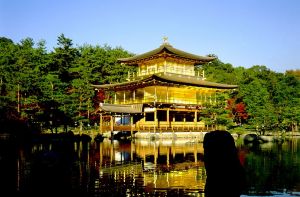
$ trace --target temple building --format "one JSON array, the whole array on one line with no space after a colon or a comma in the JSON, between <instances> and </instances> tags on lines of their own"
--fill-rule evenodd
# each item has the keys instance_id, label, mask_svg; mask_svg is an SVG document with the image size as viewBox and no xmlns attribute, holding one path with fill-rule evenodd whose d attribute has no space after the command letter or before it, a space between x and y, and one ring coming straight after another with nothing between
<instances>
[{"instance_id":1,"label":"temple building","mask_svg":"<svg viewBox=\"0 0 300 197\"><path fill-rule=\"evenodd\" d=\"M128 78L126 82L121 83L98 85L92 85L97 90L104 91L107 98L103 103L99 103L100 123L100 132L113 131L131 131L131 134L147 132L150 133L169 133L189 131L194 132L203 131L209 129L201 118L203 109L208 103L212 105L218 102L218 94L236 89L238 85L233 85L223 84L206 81L204 77L204 72L195 72L195 66L211 62L215 57L202 56L191 54L175 48L165 39L161 46L151 51L138 55L132 57L119 59L119 63L137 67L137 72L128 74Z\"/></svg>"}]
</instances>

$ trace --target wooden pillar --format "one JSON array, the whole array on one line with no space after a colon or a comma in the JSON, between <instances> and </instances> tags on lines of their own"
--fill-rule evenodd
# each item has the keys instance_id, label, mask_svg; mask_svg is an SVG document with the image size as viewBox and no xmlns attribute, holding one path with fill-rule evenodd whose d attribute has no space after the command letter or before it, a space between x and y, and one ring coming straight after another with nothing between
<instances>
[{"instance_id":1,"label":"wooden pillar","mask_svg":"<svg viewBox=\"0 0 300 197\"><path fill-rule=\"evenodd\" d=\"M197 162L197 144L194 144L194 160L196 164Z\"/></svg>"},{"instance_id":2,"label":"wooden pillar","mask_svg":"<svg viewBox=\"0 0 300 197\"><path fill-rule=\"evenodd\" d=\"M99 131L101 135L103 132L103 126L102 113L100 113L100 117L99 126Z\"/></svg>"},{"instance_id":3,"label":"wooden pillar","mask_svg":"<svg viewBox=\"0 0 300 197\"><path fill-rule=\"evenodd\" d=\"M142 146L143 152L142 150L143 156L143 162L145 165L146 161L146 153L144 148Z\"/></svg>"},{"instance_id":4,"label":"wooden pillar","mask_svg":"<svg viewBox=\"0 0 300 197\"><path fill-rule=\"evenodd\" d=\"M157 162L158 154L156 149L156 145L154 142L154 163L156 166Z\"/></svg>"},{"instance_id":5,"label":"wooden pillar","mask_svg":"<svg viewBox=\"0 0 300 197\"><path fill-rule=\"evenodd\" d=\"M113 115L111 115L110 122L111 131L113 132L114 131L113 126L114 128L114 119Z\"/></svg>"},{"instance_id":6,"label":"wooden pillar","mask_svg":"<svg viewBox=\"0 0 300 197\"><path fill-rule=\"evenodd\" d=\"M172 118L172 130L174 134L174 130L173 125L175 125L175 113Z\"/></svg>"},{"instance_id":7,"label":"wooden pillar","mask_svg":"<svg viewBox=\"0 0 300 197\"><path fill-rule=\"evenodd\" d=\"M156 86L154 87L154 105L156 105L156 102L157 102L157 89L156 89ZM156 107L154 106L154 107Z\"/></svg>"},{"instance_id":8,"label":"wooden pillar","mask_svg":"<svg viewBox=\"0 0 300 197\"><path fill-rule=\"evenodd\" d=\"M176 150L174 145L176 144L174 143L173 142L171 148L172 146L172 152L173 160L175 158L176 154Z\"/></svg>"},{"instance_id":9,"label":"wooden pillar","mask_svg":"<svg viewBox=\"0 0 300 197\"><path fill-rule=\"evenodd\" d=\"M133 137L133 116L134 115L130 114L130 121L131 135L131 140Z\"/></svg>"},{"instance_id":10,"label":"wooden pillar","mask_svg":"<svg viewBox=\"0 0 300 197\"><path fill-rule=\"evenodd\" d=\"M195 111L194 114L194 126L197 127L197 111Z\"/></svg>"},{"instance_id":11,"label":"wooden pillar","mask_svg":"<svg viewBox=\"0 0 300 197\"><path fill-rule=\"evenodd\" d=\"M186 125L186 114L183 114L183 128L181 129L185 130L186 128L189 129L188 125Z\"/></svg>"},{"instance_id":12,"label":"wooden pillar","mask_svg":"<svg viewBox=\"0 0 300 197\"><path fill-rule=\"evenodd\" d=\"M169 102L169 91L168 93L169 87L167 87L166 98L167 102Z\"/></svg>"},{"instance_id":13,"label":"wooden pillar","mask_svg":"<svg viewBox=\"0 0 300 197\"><path fill-rule=\"evenodd\" d=\"M170 154L169 156L170 152L170 147L168 147L167 150L167 167L169 167L170 163Z\"/></svg>"},{"instance_id":14,"label":"wooden pillar","mask_svg":"<svg viewBox=\"0 0 300 197\"><path fill-rule=\"evenodd\" d=\"M154 111L154 134L156 132L157 120L157 110L155 106Z\"/></svg>"},{"instance_id":15,"label":"wooden pillar","mask_svg":"<svg viewBox=\"0 0 300 197\"><path fill-rule=\"evenodd\" d=\"M169 128L170 126L169 115L170 109L168 107L167 112L167 124Z\"/></svg>"},{"instance_id":16,"label":"wooden pillar","mask_svg":"<svg viewBox=\"0 0 300 197\"><path fill-rule=\"evenodd\" d=\"M124 90L123 95L123 102L125 105L126 99L126 95Z\"/></svg>"},{"instance_id":17,"label":"wooden pillar","mask_svg":"<svg viewBox=\"0 0 300 197\"><path fill-rule=\"evenodd\" d=\"M133 90L133 100L135 103L135 90Z\"/></svg>"},{"instance_id":18,"label":"wooden pillar","mask_svg":"<svg viewBox=\"0 0 300 197\"><path fill-rule=\"evenodd\" d=\"M115 91L114 96L114 104L116 104L117 100L117 96Z\"/></svg>"}]
</instances>

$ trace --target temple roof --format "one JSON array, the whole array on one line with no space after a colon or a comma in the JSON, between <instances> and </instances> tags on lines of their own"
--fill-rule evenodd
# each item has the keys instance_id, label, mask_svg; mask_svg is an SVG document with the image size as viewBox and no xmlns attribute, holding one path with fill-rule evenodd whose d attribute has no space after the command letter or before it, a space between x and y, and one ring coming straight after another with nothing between
<instances>
[{"instance_id":1,"label":"temple roof","mask_svg":"<svg viewBox=\"0 0 300 197\"><path fill-rule=\"evenodd\" d=\"M195 64L201 64L209 62L215 59L215 57L201 56L185 52L185 51L180 50L173 47L168 43L163 43L160 47L145 53L131 57L127 58L122 58L118 59L119 62L124 63L131 65L138 64L138 62L147 60L154 59L161 57L165 58L169 57L182 58L191 61Z\"/></svg>"},{"instance_id":2,"label":"temple roof","mask_svg":"<svg viewBox=\"0 0 300 197\"><path fill-rule=\"evenodd\" d=\"M125 89L138 88L135 86L144 86L142 87L153 85L156 83L153 84L154 81L159 82L163 82L172 84L176 84L192 86L199 87L213 88L222 89L234 89L238 87L237 85L233 85L218 83L206 81L201 78L201 77L182 75L171 73L156 73L156 74L140 77L139 79L127 82L112 84L96 85L92 85L93 87L101 89L105 89L118 90Z\"/></svg>"}]
</instances>

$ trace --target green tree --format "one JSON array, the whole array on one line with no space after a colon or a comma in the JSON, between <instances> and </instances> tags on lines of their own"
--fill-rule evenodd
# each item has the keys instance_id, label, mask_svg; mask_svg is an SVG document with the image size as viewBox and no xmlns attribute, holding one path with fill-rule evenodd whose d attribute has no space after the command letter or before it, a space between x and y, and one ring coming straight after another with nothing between
<instances>
[{"instance_id":1,"label":"green tree","mask_svg":"<svg viewBox=\"0 0 300 197\"><path fill-rule=\"evenodd\" d=\"M57 42L58 47L54 48L54 52L51 53L49 66L47 66L50 72L57 74L62 82L68 82L72 79L69 70L72 66L79 55L79 53L78 49L74 48L73 45L72 40L68 38L63 34L62 34L57 38L58 44Z\"/></svg>"},{"instance_id":2,"label":"green tree","mask_svg":"<svg viewBox=\"0 0 300 197\"><path fill-rule=\"evenodd\" d=\"M0 105L0 113L1 121L5 121L8 119L16 119L18 115L17 110L17 106L16 85L17 85L14 81L14 73L16 72L15 65L15 64L17 60L17 56L15 55L17 50L17 46L14 44L12 40L1 36L0 41L0 82L1 86Z\"/></svg>"},{"instance_id":3,"label":"green tree","mask_svg":"<svg viewBox=\"0 0 300 197\"><path fill-rule=\"evenodd\" d=\"M285 74L287 75L282 75L280 79L276 85L276 89L274 91L273 100L277 110L278 119L278 123L281 128L284 128L290 130L297 130L298 125L300 121L300 107L299 109L300 103L300 80L296 78L296 76L289 74Z\"/></svg>"},{"instance_id":4,"label":"green tree","mask_svg":"<svg viewBox=\"0 0 300 197\"><path fill-rule=\"evenodd\" d=\"M259 79L255 79L250 83L241 85L239 93L239 95L245 103L247 107L247 110L250 120L249 120L252 125L259 127L263 127L267 126L272 125L276 123L275 110L270 98L270 95L267 89Z\"/></svg>"}]
</instances>

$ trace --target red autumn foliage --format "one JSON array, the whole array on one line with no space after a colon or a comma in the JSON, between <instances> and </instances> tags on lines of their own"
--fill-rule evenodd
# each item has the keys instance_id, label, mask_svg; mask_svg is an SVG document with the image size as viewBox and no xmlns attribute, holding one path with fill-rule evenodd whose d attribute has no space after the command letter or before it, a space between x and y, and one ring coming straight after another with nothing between
<instances>
[{"instance_id":1,"label":"red autumn foliage","mask_svg":"<svg viewBox=\"0 0 300 197\"><path fill-rule=\"evenodd\" d=\"M235 108L235 112L239 118L243 119L241 120L246 120L248 117L248 115L246 111L246 107L244 103L243 102L239 102L241 103L236 104Z\"/></svg>"},{"instance_id":2,"label":"red autumn foliage","mask_svg":"<svg viewBox=\"0 0 300 197\"><path fill-rule=\"evenodd\" d=\"M243 102L235 103L237 101L233 98L227 101L227 108L225 108L231 111L231 112L230 116L234 118L235 122L241 123L248 119L248 115L246 111L246 106Z\"/></svg>"}]
</instances>

